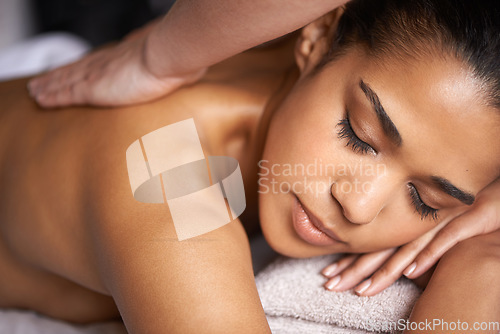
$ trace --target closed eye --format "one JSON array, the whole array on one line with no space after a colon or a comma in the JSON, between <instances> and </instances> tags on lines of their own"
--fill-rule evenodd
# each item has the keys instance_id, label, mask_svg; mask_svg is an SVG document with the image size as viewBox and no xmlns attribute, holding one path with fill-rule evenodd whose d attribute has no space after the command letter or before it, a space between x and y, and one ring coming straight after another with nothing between
<instances>
[{"instance_id":1,"label":"closed eye","mask_svg":"<svg viewBox=\"0 0 500 334\"><path fill-rule=\"evenodd\" d=\"M370 153L375 154L377 153L375 149L358 137L351 126L349 118L349 114L348 111L346 117L337 124L340 128L338 132L338 137L341 139L346 139L346 146L351 148L355 153L366 154ZM422 220L423 220L430 216L432 220L438 220L438 209L435 209L425 204L422 200L415 186L411 183L408 185L411 202L414 207L416 212L420 214Z\"/></svg>"},{"instance_id":2,"label":"closed eye","mask_svg":"<svg viewBox=\"0 0 500 334\"><path fill-rule=\"evenodd\" d=\"M360 139L356 134L352 128L349 118L349 114L347 113L346 117L337 124L340 128L338 132L338 137L341 139L347 139L346 146L351 148L355 153L367 154L370 153L375 154L377 153L374 148L373 148L368 144Z\"/></svg>"},{"instance_id":3,"label":"closed eye","mask_svg":"<svg viewBox=\"0 0 500 334\"><path fill-rule=\"evenodd\" d=\"M422 220L430 216L432 220L437 220L438 218L438 209L435 209L425 204L422 200L416 188L411 182L408 186L409 188L410 196L412 203L415 207L416 211L420 214Z\"/></svg>"}]
</instances>

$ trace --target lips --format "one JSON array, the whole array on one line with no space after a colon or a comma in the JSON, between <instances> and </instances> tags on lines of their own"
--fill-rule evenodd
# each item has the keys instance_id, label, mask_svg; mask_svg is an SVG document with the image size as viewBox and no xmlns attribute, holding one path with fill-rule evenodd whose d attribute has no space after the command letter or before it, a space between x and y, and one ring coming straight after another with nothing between
<instances>
[{"instance_id":1,"label":"lips","mask_svg":"<svg viewBox=\"0 0 500 334\"><path fill-rule=\"evenodd\" d=\"M305 208L299 200L295 197L292 209L293 225L295 230L299 237L308 243L317 246L327 246L342 242L334 233L325 229L320 221L309 211Z\"/></svg>"}]
</instances>

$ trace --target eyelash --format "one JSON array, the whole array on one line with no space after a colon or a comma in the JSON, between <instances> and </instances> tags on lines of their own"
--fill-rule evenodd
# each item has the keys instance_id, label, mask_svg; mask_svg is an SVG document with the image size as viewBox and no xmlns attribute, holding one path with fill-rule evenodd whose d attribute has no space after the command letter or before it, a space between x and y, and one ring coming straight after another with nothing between
<instances>
[{"instance_id":1,"label":"eyelash","mask_svg":"<svg viewBox=\"0 0 500 334\"><path fill-rule=\"evenodd\" d=\"M425 204L420 197L416 188L411 182L408 186L409 187L410 195L412 203L415 207L417 212L421 215L421 220L423 220L428 217L430 216L433 221L434 219L434 221L438 219L438 209L435 209Z\"/></svg>"},{"instance_id":2,"label":"eyelash","mask_svg":"<svg viewBox=\"0 0 500 334\"><path fill-rule=\"evenodd\" d=\"M370 145L360 139L356 134L352 128L349 119L348 115L336 125L341 127L338 133L338 138L343 139L347 139L346 146L351 148L355 153L368 154L369 152L378 153ZM425 204L420 197L416 188L413 184L408 184L411 201L415 208L416 212L420 214L422 220L430 216L432 220L438 220L438 209L435 209Z\"/></svg>"},{"instance_id":3,"label":"eyelash","mask_svg":"<svg viewBox=\"0 0 500 334\"><path fill-rule=\"evenodd\" d=\"M346 147L350 147L356 153L368 154L369 152L376 153L376 152L370 145L363 141L357 136L352 128L349 120L349 116L347 114L346 118L342 119L337 125L342 128L338 131L338 137L341 139L347 139Z\"/></svg>"}]
</instances>

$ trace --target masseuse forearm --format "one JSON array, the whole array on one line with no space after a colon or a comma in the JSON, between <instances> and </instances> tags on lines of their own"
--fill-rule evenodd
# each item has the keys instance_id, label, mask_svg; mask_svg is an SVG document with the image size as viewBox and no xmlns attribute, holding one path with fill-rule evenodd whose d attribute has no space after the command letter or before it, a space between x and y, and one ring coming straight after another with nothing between
<instances>
[{"instance_id":1,"label":"masseuse forearm","mask_svg":"<svg viewBox=\"0 0 500 334\"><path fill-rule=\"evenodd\" d=\"M346 0L198 0L177 0L171 10L155 28L149 37L146 46L145 53L146 63L152 73L158 76L165 76L186 73L212 65L226 58L252 47L295 30L333 9L347 2Z\"/></svg>"}]
</instances>

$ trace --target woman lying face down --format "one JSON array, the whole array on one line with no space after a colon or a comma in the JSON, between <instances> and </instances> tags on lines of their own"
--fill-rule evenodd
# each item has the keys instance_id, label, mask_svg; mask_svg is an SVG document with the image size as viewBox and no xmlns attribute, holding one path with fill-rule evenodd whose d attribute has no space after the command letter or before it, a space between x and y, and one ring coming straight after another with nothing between
<instances>
[{"instance_id":1,"label":"woman lying face down","mask_svg":"<svg viewBox=\"0 0 500 334\"><path fill-rule=\"evenodd\" d=\"M263 332L269 331L254 283L247 238L238 219L205 235L178 242L168 206L136 202L130 190L125 154L127 147L138 138L163 126L194 118L205 155L226 155L238 158L245 186L248 214L255 212L258 201L261 228L270 245L282 254L299 257L345 252L368 252L402 245L462 213L474 200L475 195L498 176L500 147L496 135L499 125L499 67L497 61L499 21L476 19L498 11L498 6L484 2L469 5L464 1L352 1L339 21L338 11L321 18L304 28L292 53L289 43L274 49L243 54L214 67L200 83L147 105L104 111L74 108L56 112L41 112L24 94L25 80L0 85L4 106L0 114L1 202L0 285L0 307L29 308L54 317L81 322L101 320L120 315L131 333L182 333Z\"/></svg>"}]
</instances>

